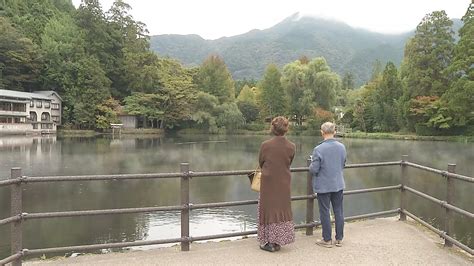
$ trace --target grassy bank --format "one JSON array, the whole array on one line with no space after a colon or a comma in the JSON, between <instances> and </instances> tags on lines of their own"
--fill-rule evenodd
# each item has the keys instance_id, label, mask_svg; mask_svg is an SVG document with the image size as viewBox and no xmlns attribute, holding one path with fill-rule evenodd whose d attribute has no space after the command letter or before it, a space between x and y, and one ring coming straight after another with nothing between
<instances>
[{"instance_id":1,"label":"grassy bank","mask_svg":"<svg viewBox=\"0 0 474 266\"><path fill-rule=\"evenodd\" d=\"M352 138L375 139L383 139L406 140L410 140L431 141L442 141L465 142L474 142L474 136L421 136L413 134L389 133L373 133L356 132L352 133L346 133L343 138Z\"/></svg>"},{"instance_id":2,"label":"grassy bank","mask_svg":"<svg viewBox=\"0 0 474 266\"><path fill-rule=\"evenodd\" d=\"M102 135L112 134L112 130L107 130L103 132L99 132L92 130L79 130L65 129L61 129L56 133L60 136L75 137L73 136L88 137ZM136 129L126 128L128 129L123 129L121 130L121 134L130 135L160 135L164 134L164 130L160 129L144 128L140 128ZM118 131L116 131L115 134L118 134Z\"/></svg>"},{"instance_id":3,"label":"grassy bank","mask_svg":"<svg viewBox=\"0 0 474 266\"><path fill-rule=\"evenodd\" d=\"M441 141L464 142L474 142L474 136L421 136L413 134L391 133L373 133L355 132L353 133L348 133L343 136L343 138L379 139L406 140L431 141ZM192 135L197 134L201 135L204 134L225 135L269 135L269 130L259 130L255 131L242 129L229 131L230 130L219 130L218 132L210 133L206 130L202 129L193 129L184 129L177 132L180 135ZM287 135L294 136L319 136L319 132L312 130L293 130L291 128Z\"/></svg>"},{"instance_id":4,"label":"grassy bank","mask_svg":"<svg viewBox=\"0 0 474 266\"><path fill-rule=\"evenodd\" d=\"M99 133L93 130L80 130L64 129L60 129L57 131L57 135L60 136L72 136L70 137L77 136L87 136L87 137L99 135Z\"/></svg>"}]
</instances>

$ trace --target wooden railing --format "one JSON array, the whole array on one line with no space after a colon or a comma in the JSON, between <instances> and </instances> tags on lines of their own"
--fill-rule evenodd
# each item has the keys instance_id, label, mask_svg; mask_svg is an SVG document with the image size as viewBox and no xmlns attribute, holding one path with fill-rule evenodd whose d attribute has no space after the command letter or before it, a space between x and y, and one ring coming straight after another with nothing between
<instances>
[{"instance_id":1,"label":"wooden railing","mask_svg":"<svg viewBox=\"0 0 474 266\"><path fill-rule=\"evenodd\" d=\"M10 179L0 180L0 186L10 186L11 198L11 216L0 220L0 226L10 224L11 228L11 256L0 260L0 265L12 262L12 265L21 265L24 257L28 255L38 256L42 254L85 251L109 248L117 248L172 243L181 243L181 251L188 251L190 247L190 242L197 241L257 234L255 230L249 231L193 237L189 233L189 223L190 211L198 209L247 205L257 204L258 200L249 200L196 204L192 204L189 197L190 178L218 176L241 176L246 175L253 170L191 172L189 163L181 163L181 172L172 173L102 175L58 176L31 177L23 176L21 168L12 168ZM181 205L172 206L148 207L75 211L31 213L24 213L22 203L24 187L31 183L115 180L152 179L167 179L169 178L180 178ZM452 237L453 227L453 213L461 214L466 219L474 219L474 214L453 205L454 194L453 181L455 179L474 184L474 177L455 174L455 165L449 163L447 171L437 169L409 162L406 156L402 156L402 161L353 164L346 165L346 168L357 168L395 166L401 167L401 180L399 185L344 191L344 195L348 195L395 190L400 190L400 208L396 209L347 217L345 217L345 221L399 214L402 221L408 216L430 229L445 239L445 247L455 245L469 253L474 255L474 250ZM28 249L23 246L23 224L29 220L65 217L126 214L135 213L165 212L168 211L181 211L181 237L179 238L113 243L96 244L36 249ZM447 179L446 186L447 196L446 200L440 200L415 189L407 186L407 167L416 168L443 176ZM411 193L435 203L446 209L445 230L440 230L408 211L407 193ZM295 225L295 228L306 228L306 235L312 235L314 228L321 223L314 220L314 200L318 197L312 190L312 176L308 171L308 167L291 168L291 172L307 172L307 195L292 196L292 201L306 200L306 220L304 224Z\"/></svg>"}]
</instances>

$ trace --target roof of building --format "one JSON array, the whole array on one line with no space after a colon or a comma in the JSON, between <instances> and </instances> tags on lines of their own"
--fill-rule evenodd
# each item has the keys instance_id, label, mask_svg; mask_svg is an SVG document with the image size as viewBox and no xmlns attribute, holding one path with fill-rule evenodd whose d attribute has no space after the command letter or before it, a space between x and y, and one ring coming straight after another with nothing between
<instances>
[{"instance_id":1,"label":"roof of building","mask_svg":"<svg viewBox=\"0 0 474 266\"><path fill-rule=\"evenodd\" d=\"M51 100L51 98L46 96L46 95L38 93L23 92L19 91L5 90L0 89L0 97L20 98L24 99L28 99L28 100L32 99L36 99Z\"/></svg>"},{"instance_id":2,"label":"roof of building","mask_svg":"<svg viewBox=\"0 0 474 266\"><path fill-rule=\"evenodd\" d=\"M41 94L47 96L56 95L62 102L63 100L60 95L57 92L50 90L46 91L34 91L33 93L37 94Z\"/></svg>"}]
</instances>

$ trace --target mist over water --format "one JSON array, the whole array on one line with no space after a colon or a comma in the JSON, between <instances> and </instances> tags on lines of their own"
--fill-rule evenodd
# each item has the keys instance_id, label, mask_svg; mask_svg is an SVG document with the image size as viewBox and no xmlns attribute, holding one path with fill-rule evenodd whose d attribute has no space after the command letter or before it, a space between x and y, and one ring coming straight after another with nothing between
<instances>
[{"instance_id":1,"label":"mist over water","mask_svg":"<svg viewBox=\"0 0 474 266\"><path fill-rule=\"evenodd\" d=\"M180 137L123 137L119 139L108 137L83 138L37 137L0 137L0 179L9 178L11 167L22 167L23 175L32 176L167 172L178 172L180 162L189 162L191 170L198 171L252 169L256 167L258 149L267 136L211 136L204 135ZM25 184L23 194L24 213L178 205L179 203L179 179L164 179L160 180L127 180ZM152 213L29 220L24 222L24 247L28 249L101 243L170 238L180 237L179 212L156 212ZM448 163L457 163L456 172L470 176L474 174L474 143L466 143L381 140L342 139L348 150L348 163L391 161L400 160L402 154L408 154L410 161L446 170ZM256 206L241 206L237 207L196 210L191 211L190 232L194 236L244 231L256 229ZM193 203L217 202L256 199L258 194L251 192L246 175L223 177L203 177L191 179L190 198ZM345 175L347 190L399 184L401 171L399 166L388 166L375 168L347 169ZM399 193L394 191L345 196L345 215L349 216L371 212L394 209L399 207ZM409 168L408 173L409 186L443 200L445 196L445 180L440 176ZM444 209L416 196L409 196L408 210L438 226L444 227ZM306 137L288 136L296 144L297 152L292 167L305 166L307 157L320 139L316 137ZM455 205L474 213L473 184L456 181ZM473 248L474 228L469 220L456 215L455 236ZM0 226L0 258L9 255L10 245L9 226ZM10 196L8 188L2 187L0 191L0 219L10 216ZM306 174L293 174L292 195L302 195L306 193ZM305 201L292 202L295 224L303 223L305 215ZM319 217L316 206L315 219Z\"/></svg>"}]
</instances>

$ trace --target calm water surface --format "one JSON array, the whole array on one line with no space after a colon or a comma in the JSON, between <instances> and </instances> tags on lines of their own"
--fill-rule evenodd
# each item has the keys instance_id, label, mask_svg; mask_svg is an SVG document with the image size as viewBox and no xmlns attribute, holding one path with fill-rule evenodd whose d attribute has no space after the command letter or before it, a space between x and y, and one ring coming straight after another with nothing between
<instances>
[{"instance_id":1,"label":"calm water surface","mask_svg":"<svg viewBox=\"0 0 474 266\"><path fill-rule=\"evenodd\" d=\"M0 179L8 178L11 167L21 167L26 176L169 172L178 172L180 162L189 162L193 171L243 169L251 169L256 166L257 154L261 142L269 137L262 136L195 136L159 138L155 137L124 137L115 140L109 137L84 138L35 137L0 137ZM24 212L43 212L174 205L179 204L179 179L165 180L138 180L75 182L28 184L24 187ZM99 243L170 238L180 237L179 212L154 213L30 220L25 222L24 247L29 249ZM341 139L348 149L348 163L355 163L400 160L402 154L408 154L411 161L446 170L447 163L457 163L457 173L474 176L474 143ZM256 229L256 206L241 206L229 208L192 211L190 231L193 236L233 232ZM191 202L196 203L257 199L257 194L251 191L246 176L195 178L191 180ZM349 169L345 171L347 190L399 184L400 166L360 169ZM399 208L399 194L395 191L345 196L345 216ZM414 169L408 169L409 185L441 199L445 198L445 181L442 177ZM443 227L444 209L425 200L414 196L409 198L409 210L436 225ZM293 166L305 166L305 160L320 139L315 137L301 137L289 136L296 145L297 151ZM456 205L474 213L474 185L456 181ZM455 218L456 237L473 248L474 224L469 219ZM293 174L292 195L303 195L307 191L305 174ZM1 226L0 231L0 258L9 255L9 226ZM0 188L0 219L9 216L9 188ZM305 202L293 202L295 223L303 223L305 215Z\"/></svg>"}]
</instances>

